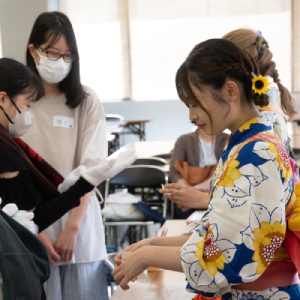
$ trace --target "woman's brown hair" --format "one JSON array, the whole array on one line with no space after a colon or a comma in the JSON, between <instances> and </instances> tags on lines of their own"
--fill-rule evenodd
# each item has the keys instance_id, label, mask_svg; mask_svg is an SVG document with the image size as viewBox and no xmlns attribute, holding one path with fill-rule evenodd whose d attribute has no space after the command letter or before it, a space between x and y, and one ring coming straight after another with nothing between
<instances>
[{"instance_id":1,"label":"woman's brown hair","mask_svg":"<svg viewBox=\"0 0 300 300\"><path fill-rule=\"evenodd\" d=\"M198 105L205 111L204 107L199 103L193 94L189 83L191 83L201 90L201 85L207 85L216 90L220 90L227 79L235 80L241 87L243 96L243 100L249 104L264 105L268 104L268 99L266 95L253 94L252 87L252 73L258 74L259 70L255 62L250 59L246 53L230 41L223 39L210 39L195 46L192 51L177 71L176 78L176 86L179 97L187 106Z\"/></svg>"},{"instance_id":2,"label":"woman's brown hair","mask_svg":"<svg viewBox=\"0 0 300 300\"><path fill-rule=\"evenodd\" d=\"M255 60L259 67L261 74L270 76L278 86L280 92L281 100L281 106L283 110L287 115L291 116L296 113L295 108L293 104L293 100L292 96L286 87L281 83L278 72L276 67L276 63L272 59L273 55L266 40L262 35L260 31L256 32L250 29L245 29L241 28L230 32L226 34L223 38L232 42L245 51L250 55L253 60Z\"/></svg>"}]
</instances>

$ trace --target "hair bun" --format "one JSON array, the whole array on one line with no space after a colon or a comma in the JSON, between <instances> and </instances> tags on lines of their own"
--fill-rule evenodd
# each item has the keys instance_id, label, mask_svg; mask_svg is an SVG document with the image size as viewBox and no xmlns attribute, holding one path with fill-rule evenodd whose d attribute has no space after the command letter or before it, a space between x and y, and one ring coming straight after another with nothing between
<instances>
[{"instance_id":1,"label":"hair bun","mask_svg":"<svg viewBox=\"0 0 300 300\"><path fill-rule=\"evenodd\" d=\"M269 104L269 98L267 94L257 95L259 94L253 94L253 100L254 104L261 107L266 106Z\"/></svg>"}]
</instances>

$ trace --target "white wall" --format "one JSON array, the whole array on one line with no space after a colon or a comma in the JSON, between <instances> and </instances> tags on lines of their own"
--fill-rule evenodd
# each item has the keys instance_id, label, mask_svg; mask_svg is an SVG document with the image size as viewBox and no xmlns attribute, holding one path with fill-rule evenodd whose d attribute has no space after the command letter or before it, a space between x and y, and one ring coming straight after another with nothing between
<instances>
[{"instance_id":1,"label":"white wall","mask_svg":"<svg viewBox=\"0 0 300 300\"><path fill-rule=\"evenodd\" d=\"M138 120L145 119L151 121L146 124L146 140L153 141L176 140L179 135L193 131L195 127L190 123L188 111L185 105L181 101L177 100L172 101L168 100L166 101L140 101L136 102L132 101L124 102L111 102L113 103L105 102L104 105L104 109L106 113L111 113L120 114L127 120ZM127 136L127 134L122 142L128 142L137 140L137 136Z\"/></svg>"},{"instance_id":2,"label":"white wall","mask_svg":"<svg viewBox=\"0 0 300 300\"><path fill-rule=\"evenodd\" d=\"M48 8L54 9L56 0L0 0L0 42L2 51L0 53L4 57L8 57L16 59L22 62L25 62L25 49L31 28L36 17L42 12L48 10Z\"/></svg>"}]
</instances>

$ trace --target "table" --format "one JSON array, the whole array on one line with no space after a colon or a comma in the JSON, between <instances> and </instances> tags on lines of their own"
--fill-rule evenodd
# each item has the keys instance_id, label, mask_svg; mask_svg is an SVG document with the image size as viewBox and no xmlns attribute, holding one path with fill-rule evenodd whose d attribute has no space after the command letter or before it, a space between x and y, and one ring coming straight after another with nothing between
<instances>
[{"instance_id":1,"label":"table","mask_svg":"<svg viewBox=\"0 0 300 300\"><path fill-rule=\"evenodd\" d=\"M121 126L125 129L127 129L127 131L123 131L122 134L133 134L138 135L140 141L145 141L146 137L145 126L146 123L150 122L150 120L127 120L129 121L125 121L125 123Z\"/></svg>"},{"instance_id":2,"label":"table","mask_svg":"<svg viewBox=\"0 0 300 300\"><path fill-rule=\"evenodd\" d=\"M155 271L147 271L138 278L136 282L130 284L131 288L124 292L119 286L112 296L111 300L184 300L191 300L194 296L194 294L190 293L185 290L186 281L183 273L158 269ZM186 229L185 220L168 220L164 225L167 230L167 236L177 235L183 233Z\"/></svg>"},{"instance_id":3,"label":"table","mask_svg":"<svg viewBox=\"0 0 300 300\"><path fill-rule=\"evenodd\" d=\"M154 272L150 272L139 277L137 281L133 284L131 284L131 288L127 291L124 291L119 288L116 290L111 299L114 300L174 300L172 299L181 300L191 300L195 294L188 293L185 289L185 277L183 273L176 272L163 270Z\"/></svg>"},{"instance_id":4,"label":"table","mask_svg":"<svg viewBox=\"0 0 300 300\"><path fill-rule=\"evenodd\" d=\"M174 147L175 141L176 140L169 140L165 141L139 141L134 143L137 153L137 157L140 158L144 158L162 155L171 153Z\"/></svg>"}]
</instances>

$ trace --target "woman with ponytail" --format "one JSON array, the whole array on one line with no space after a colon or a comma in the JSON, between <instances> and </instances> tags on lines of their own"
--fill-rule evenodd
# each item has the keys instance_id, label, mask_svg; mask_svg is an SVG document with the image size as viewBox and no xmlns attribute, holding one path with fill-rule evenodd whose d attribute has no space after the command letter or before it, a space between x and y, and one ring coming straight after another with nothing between
<instances>
[{"instance_id":1,"label":"woman with ponytail","mask_svg":"<svg viewBox=\"0 0 300 300\"><path fill-rule=\"evenodd\" d=\"M194 121L208 134L213 135L219 134L227 128L232 132L228 145L218 164L213 182L208 210L192 233L176 237L167 237L149 239L132 247L123 255L117 257L117 266L114 273L115 280L125 289L129 289L129 282L133 280L146 268L150 266L184 272L188 283L188 288L199 295L198 299L219 296L223 300L267 299L272 300L288 299L293 300L300 299L300 285L296 267L286 254L284 242L287 231L287 216L293 203L293 175L288 154L284 145L274 132L272 126L261 117L255 106L267 104L268 81L254 61L232 42L224 39L211 39L196 45L177 71L176 84L179 97L186 105L194 117Z\"/></svg>"},{"instance_id":2,"label":"woman with ponytail","mask_svg":"<svg viewBox=\"0 0 300 300\"><path fill-rule=\"evenodd\" d=\"M276 64L273 59L273 55L268 43L260 31L256 31L249 29L240 28L225 34L223 38L232 42L247 53L251 59L255 61L259 68L262 75L266 76L270 82L269 90L265 96L265 102L258 106L259 109L262 115L267 121L271 123L276 134L281 138L283 142L289 150L291 149L286 120L293 117L296 112L293 101L293 97L287 88L282 83L277 68Z\"/></svg>"}]
</instances>

